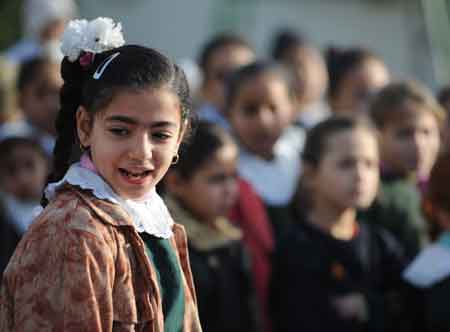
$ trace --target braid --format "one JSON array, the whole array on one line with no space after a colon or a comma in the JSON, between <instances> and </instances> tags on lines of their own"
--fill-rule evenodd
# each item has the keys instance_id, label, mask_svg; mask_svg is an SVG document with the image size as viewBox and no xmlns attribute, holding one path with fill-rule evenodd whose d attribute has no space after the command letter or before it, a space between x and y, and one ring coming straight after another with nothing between
<instances>
[{"instance_id":1,"label":"braid","mask_svg":"<svg viewBox=\"0 0 450 332\"><path fill-rule=\"evenodd\" d=\"M57 117L55 125L57 134L55 145L53 152L53 166L51 174L49 175L47 183L52 182L56 182L62 179L69 167L71 162L71 158L74 152L81 152L77 147L76 114L78 108L81 103L83 77L84 73L78 62L69 62L67 57L63 59L61 67L61 73L64 83L60 92L60 97L61 107ZM40 203L44 206L48 203L44 196ZM73 151L74 147L78 151Z\"/></svg>"}]
</instances>

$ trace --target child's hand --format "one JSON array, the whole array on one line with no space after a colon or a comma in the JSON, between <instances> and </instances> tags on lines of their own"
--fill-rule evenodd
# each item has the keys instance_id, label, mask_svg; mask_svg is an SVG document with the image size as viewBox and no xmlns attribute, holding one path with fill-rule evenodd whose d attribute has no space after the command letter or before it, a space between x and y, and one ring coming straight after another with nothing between
<instances>
[{"instance_id":1,"label":"child's hand","mask_svg":"<svg viewBox=\"0 0 450 332\"><path fill-rule=\"evenodd\" d=\"M362 322L368 321L368 307L367 302L363 294L359 293L353 293L348 295L334 297L332 303L337 311L340 317L346 319L356 319Z\"/></svg>"}]
</instances>

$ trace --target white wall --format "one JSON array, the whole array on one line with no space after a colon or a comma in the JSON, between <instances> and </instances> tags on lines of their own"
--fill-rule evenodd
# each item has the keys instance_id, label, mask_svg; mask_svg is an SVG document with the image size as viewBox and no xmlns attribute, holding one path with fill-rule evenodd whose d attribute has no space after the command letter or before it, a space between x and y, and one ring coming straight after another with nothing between
<instances>
[{"instance_id":1,"label":"white wall","mask_svg":"<svg viewBox=\"0 0 450 332\"><path fill-rule=\"evenodd\" d=\"M203 42L216 32L223 30L233 30L239 32L251 41L261 55L265 55L274 31L283 26L290 26L303 30L321 47L329 44L349 46L358 44L369 47L382 56L395 75L399 77L415 77L435 88L429 49L420 6L416 0L393 0L387 1L349 0L189 0L80 0L81 14L85 17L110 16L122 21L127 42L138 42L163 50L175 58L195 57Z\"/></svg>"}]
</instances>

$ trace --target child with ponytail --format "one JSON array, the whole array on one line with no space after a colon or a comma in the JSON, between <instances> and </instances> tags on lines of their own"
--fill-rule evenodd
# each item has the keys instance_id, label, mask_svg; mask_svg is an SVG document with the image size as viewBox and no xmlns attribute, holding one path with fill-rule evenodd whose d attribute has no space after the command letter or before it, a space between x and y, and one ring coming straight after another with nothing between
<instances>
[{"instance_id":1,"label":"child with ponytail","mask_svg":"<svg viewBox=\"0 0 450 332\"><path fill-rule=\"evenodd\" d=\"M179 221L185 227L188 237L191 265L197 288L199 314L204 332L244 332L261 331L260 320L260 310L255 304L256 295L248 252L243 239L243 232L231 222L228 216L238 199L239 191L237 169L238 148L230 135L220 126L205 122L199 122L194 134L180 155L180 160L168 173L164 181L166 192L165 201L175 220Z\"/></svg>"},{"instance_id":2,"label":"child with ponytail","mask_svg":"<svg viewBox=\"0 0 450 332\"><path fill-rule=\"evenodd\" d=\"M271 303L275 331L300 331L304 332L339 331L353 332L370 331L404 331L397 328L401 312L396 311L399 295L397 289L401 283L401 271L403 267L403 257L399 246L389 233L373 225L358 221L356 212L357 208L367 207L375 197L379 180L379 159L376 132L366 120L342 116L330 118L322 122L308 132L303 153L304 172L298 192L293 202L292 216L295 223L279 242L273 260Z\"/></svg>"},{"instance_id":3,"label":"child with ponytail","mask_svg":"<svg viewBox=\"0 0 450 332\"><path fill-rule=\"evenodd\" d=\"M190 124L189 90L183 72L165 56L152 49L135 45L124 45L120 25L107 18L99 18L93 21L77 20L70 22L63 36L62 49L65 56L62 63L62 75L64 82L61 92L61 109L56 122L57 136L54 152L53 172L45 191L44 208L18 246L5 271L2 283L0 309L0 331L40 331L45 330L76 331L201 331L197 313L195 293L188 258L186 237L182 226L174 223L164 203L155 191L155 187L178 156L178 149Z\"/></svg>"}]
</instances>

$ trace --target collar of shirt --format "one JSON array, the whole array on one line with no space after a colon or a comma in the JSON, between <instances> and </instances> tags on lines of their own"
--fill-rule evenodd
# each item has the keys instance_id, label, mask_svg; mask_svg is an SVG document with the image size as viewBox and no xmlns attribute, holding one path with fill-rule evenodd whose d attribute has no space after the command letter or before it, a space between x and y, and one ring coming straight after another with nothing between
<instances>
[{"instance_id":1,"label":"collar of shirt","mask_svg":"<svg viewBox=\"0 0 450 332\"><path fill-rule=\"evenodd\" d=\"M162 238L170 238L173 234L172 228L173 222L165 204L155 189L151 190L145 198L141 201L136 201L122 198L114 192L112 188L104 181L102 177L92 170L83 166L79 163L74 163L69 169L63 179L55 183L50 183L45 190L45 196L50 201L55 195L58 189L67 183L81 188L81 189L91 191L93 195L100 199L105 200L120 206L129 214L134 226L138 232L145 232L151 235Z\"/></svg>"}]
</instances>

